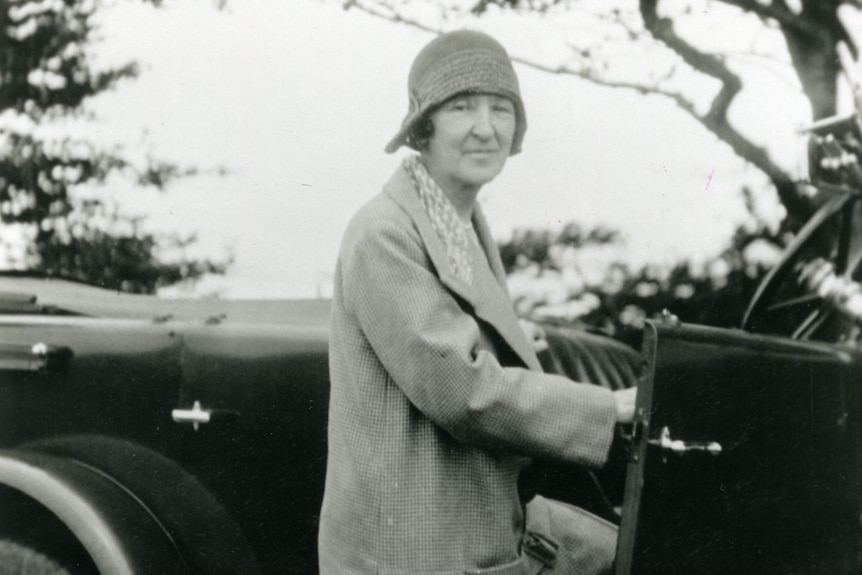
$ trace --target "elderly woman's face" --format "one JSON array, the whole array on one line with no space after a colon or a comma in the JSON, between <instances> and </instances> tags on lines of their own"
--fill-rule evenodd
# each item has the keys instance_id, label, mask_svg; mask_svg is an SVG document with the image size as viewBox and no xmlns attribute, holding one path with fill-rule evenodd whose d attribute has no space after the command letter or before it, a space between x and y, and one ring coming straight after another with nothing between
<instances>
[{"instance_id":1,"label":"elderly woman's face","mask_svg":"<svg viewBox=\"0 0 862 575\"><path fill-rule=\"evenodd\" d=\"M456 193L465 189L476 189L494 179L501 171L509 155L516 127L516 113L514 104L508 98L489 94L466 94L449 99L431 115L434 131L422 156L431 173L442 187Z\"/></svg>"}]
</instances>

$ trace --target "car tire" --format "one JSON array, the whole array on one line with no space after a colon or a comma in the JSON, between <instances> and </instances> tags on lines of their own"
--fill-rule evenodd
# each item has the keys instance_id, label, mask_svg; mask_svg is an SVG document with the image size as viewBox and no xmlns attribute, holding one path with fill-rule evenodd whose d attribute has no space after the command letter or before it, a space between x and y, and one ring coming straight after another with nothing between
<instances>
[{"instance_id":1,"label":"car tire","mask_svg":"<svg viewBox=\"0 0 862 575\"><path fill-rule=\"evenodd\" d=\"M0 575L74 575L47 556L34 549L11 540L0 539Z\"/></svg>"},{"instance_id":2,"label":"car tire","mask_svg":"<svg viewBox=\"0 0 862 575\"><path fill-rule=\"evenodd\" d=\"M40 453L71 459L98 470L122 485L141 500L167 530L191 573L205 573L209 575L225 575L237 573L255 575L260 573L260 568L246 538L234 520L212 494L179 464L159 453L127 441L103 436L82 435L53 438L24 444L21 448Z\"/></svg>"},{"instance_id":3,"label":"car tire","mask_svg":"<svg viewBox=\"0 0 862 575\"><path fill-rule=\"evenodd\" d=\"M51 510L39 501L15 488L0 484L0 560L0 575L16 574L25 575L44 573L63 575L98 575L98 569L82 543L62 520Z\"/></svg>"}]
</instances>

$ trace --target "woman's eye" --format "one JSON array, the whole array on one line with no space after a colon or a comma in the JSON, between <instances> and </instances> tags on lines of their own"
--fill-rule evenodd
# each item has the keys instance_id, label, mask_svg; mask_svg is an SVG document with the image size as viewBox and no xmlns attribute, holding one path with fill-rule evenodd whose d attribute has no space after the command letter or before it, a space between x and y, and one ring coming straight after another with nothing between
<instances>
[{"instance_id":1,"label":"woman's eye","mask_svg":"<svg viewBox=\"0 0 862 575\"><path fill-rule=\"evenodd\" d=\"M493 102L491 106L495 112L514 113L514 107L508 100L500 99Z\"/></svg>"}]
</instances>

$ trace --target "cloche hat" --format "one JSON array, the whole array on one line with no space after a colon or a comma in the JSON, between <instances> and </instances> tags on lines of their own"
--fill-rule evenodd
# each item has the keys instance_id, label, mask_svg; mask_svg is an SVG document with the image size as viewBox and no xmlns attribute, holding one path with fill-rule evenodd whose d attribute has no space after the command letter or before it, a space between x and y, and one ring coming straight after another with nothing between
<instances>
[{"instance_id":1,"label":"cloche hat","mask_svg":"<svg viewBox=\"0 0 862 575\"><path fill-rule=\"evenodd\" d=\"M517 79L511 60L503 46L490 36L477 31L459 30L440 35L427 44L416 57L411 67L408 79L409 108L399 131L384 149L388 153L393 153L402 145L419 150L410 136L415 126L433 109L455 95L463 93L487 93L506 97L514 103L516 110L516 125L510 155L519 154L526 127L526 117Z\"/></svg>"}]
</instances>

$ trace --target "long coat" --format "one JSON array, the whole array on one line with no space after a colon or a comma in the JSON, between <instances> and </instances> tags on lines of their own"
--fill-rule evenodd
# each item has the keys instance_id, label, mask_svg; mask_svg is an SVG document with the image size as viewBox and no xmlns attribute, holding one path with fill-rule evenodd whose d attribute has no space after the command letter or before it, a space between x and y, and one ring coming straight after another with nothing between
<instances>
[{"instance_id":1,"label":"long coat","mask_svg":"<svg viewBox=\"0 0 862 575\"><path fill-rule=\"evenodd\" d=\"M464 282L450 270L445 247L428 217L409 175L400 166L383 191L356 214L344 234L335 276L330 347L331 386L328 464L319 535L321 574L448 574L479 573L514 574L525 572L519 554L524 525L523 507L517 492L518 474L532 457L550 458L597 467L605 462L613 435L615 410L611 391L541 372L540 365L515 316L506 288L502 264L482 213L476 208L473 222L485 253L475 252L490 263L477 266L471 283Z\"/></svg>"}]
</instances>

